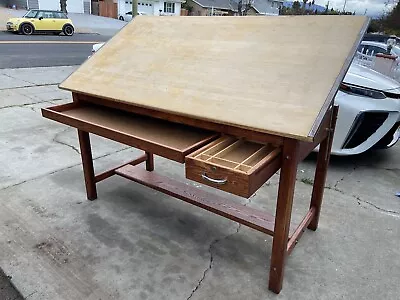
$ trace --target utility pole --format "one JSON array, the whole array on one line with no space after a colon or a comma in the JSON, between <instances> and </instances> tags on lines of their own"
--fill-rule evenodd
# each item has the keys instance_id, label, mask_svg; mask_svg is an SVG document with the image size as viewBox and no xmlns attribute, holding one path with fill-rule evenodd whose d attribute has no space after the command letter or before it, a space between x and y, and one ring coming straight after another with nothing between
<instances>
[{"instance_id":1,"label":"utility pole","mask_svg":"<svg viewBox=\"0 0 400 300\"><path fill-rule=\"evenodd\" d=\"M66 0L60 0L60 10L65 13L67 13L67 7L66 9L67 5Z\"/></svg>"},{"instance_id":2,"label":"utility pole","mask_svg":"<svg viewBox=\"0 0 400 300\"><path fill-rule=\"evenodd\" d=\"M132 0L132 18L133 18L138 15L138 0Z\"/></svg>"},{"instance_id":3,"label":"utility pole","mask_svg":"<svg viewBox=\"0 0 400 300\"><path fill-rule=\"evenodd\" d=\"M345 12L345 8L347 3L347 0L344 1L343 10L343 14Z\"/></svg>"}]
</instances>

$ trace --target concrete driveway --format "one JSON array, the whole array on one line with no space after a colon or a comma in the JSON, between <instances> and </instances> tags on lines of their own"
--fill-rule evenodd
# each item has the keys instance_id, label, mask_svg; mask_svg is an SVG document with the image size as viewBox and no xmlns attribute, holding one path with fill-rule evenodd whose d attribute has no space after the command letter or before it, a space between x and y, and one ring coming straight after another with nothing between
<instances>
[{"instance_id":1,"label":"concrete driveway","mask_svg":"<svg viewBox=\"0 0 400 300\"><path fill-rule=\"evenodd\" d=\"M172 198L118 177L112 177L98 185L99 199L93 202L86 201L76 130L40 117L40 108L59 104L70 101L70 94L57 89L56 84L73 71L74 67L0 70L0 266L27 299L145 299L397 299L400 292L400 198L395 197L395 192L400 190L400 145L385 151L369 153L356 157L332 159L319 228L316 232L307 231L287 262L283 291L278 296L268 291L267 286L272 240L267 236ZM95 167L98 172L127 161L140 154L137 150L93 136ZM299 168L294 207L294 221L299 221L309 205L312 175L316 157L312 155ZM277 190L277 176L273 176L250 200L229 196L235 201L274 212L274 204ZM155 168L159 172L184 181L183 166L157 158Z\"/></svg>"}]
</instances>

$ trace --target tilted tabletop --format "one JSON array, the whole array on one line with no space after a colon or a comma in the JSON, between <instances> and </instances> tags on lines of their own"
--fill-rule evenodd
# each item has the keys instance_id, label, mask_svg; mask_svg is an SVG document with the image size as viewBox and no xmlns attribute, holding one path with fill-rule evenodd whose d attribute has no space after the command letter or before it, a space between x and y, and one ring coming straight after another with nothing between
<instances>
[{"instance_id":1,"label":"tilted tabletop","mask_svg":"<svg viewBox=\"0 0 400 300\"><path fill-rule=\"evenodd\" d=\"M255 17L160 17L138 16L125 27L60 85L63 89L139 106L204 120L307 141L311 141L342 80L368 24L368 18L361 16L303 16Z\"/></svg>"}]
</instances>

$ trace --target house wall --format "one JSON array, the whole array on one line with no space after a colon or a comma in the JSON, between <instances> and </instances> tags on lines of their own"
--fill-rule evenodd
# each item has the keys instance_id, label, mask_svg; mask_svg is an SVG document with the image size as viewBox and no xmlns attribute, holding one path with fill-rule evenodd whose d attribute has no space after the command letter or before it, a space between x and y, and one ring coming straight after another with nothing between
<instances>
[{"instance_id":1,"label":"house wall","mask_svg":"<svg viewBox=\"0 0 400 300\"><path fill-rule=\"evenodd\" d=\"M213 8L204 8L192 0L186 0L187 4L193 7L191 14L193 16L210 16L213 10L211 9ZM231 16L235 14L232 10L222 9L215 8L214 11L214 15L227 15Z\"/></svg>"},{"instance_id":2,"label":"house wall","mask_svg":"<svg viewBox=\"0 0 400 300\"><path fill-rule=\"evenodd\" d=\"M83 0L67 0L67 12L70 13L84 13L84 7ZM39 9L48 10L60 10L60 1L50 0L39 0Z\"/></svg>"},{"instance_id":3,"label":"house wall","mask_svg":"<svg viewBox=\"0 0 400 300\"><path fill-rule=\"evenodd\" d=\"M83 4L84 6L84 13L87 14L91 14L91 4L90 0L84 0Z\"/></svg>"},{"instance_id":4,"label":"house wall","mask_svg":"<svg viewBox=\"0 0 400 300\"><path fill-rule=\"evenodd\" d=\"M169 15L180 16L181 4L180 2L175 2L175 12L174 14L164 13L164 1L159 1L160 2L154 2L154 15L160 15L160 9L161 11L161 15L165 15L163 16ZM165 1L166 2L174 2L172 1Z\"/></svg>"},{"instance_id":5,"label":"house wall","mask_svg":"<svg viewBox=\"0 0 400 300\"><path fill-rule=\"evenodd\" d=\"M148 15L154 15L159 16L160 14L159 10L163 11L162 12L162 15L171 15L180 16L181 7L181 3L179 2L175 2L175 13L173 14L164 13L164 1L154 1L138 0L138 12L142 12L147 14ZM130 0L118 0L118 13L119 15L123 15L128 12L133 10L132 9L132 1ZM171 1L169 2L173 2L175 1Z\"/></svg>"},{"instance_id":6,"label":"house wall","mask_svg":"<svg viewBox=\"0 0 400 300\"><path fill-rule=\"evenodd\" d=\"M27 7L27 0L0 0L0 6L5 7L10 7L15 4L18 10L19 9L26 9Z\"/></svg>"},{"instance_id":7,"label":"house wall","mask_svg":"<svg viewBox=\"0 0 400 300\"><path fill-rule=\"evenodd\" d=\"M252 7L247 11L247 15L249 16L258 15L257 11Z\"/></svg>"},{"instance_id":8,"label":"house wall","mask_svg":"<svg viewBox=\"0 0 400 300\"><path fill-rule=\"evenodd\" d=\"M28 9L39 9L39 0L29 0L27 1L28 5Z\"/></svg>"},{"instance_id":9,"label":"house wall","mask_svg":"<svg viewBox=\"0 0 400 300\"><path fill-rule=\"evenodd\" d=\"M138 12L142 12L147 14L148 15L155 15L154 12L154 2L152 1L148 1L138 0ZM132 11L132 1L130 0L118 0L118 15L124 15L128 12Z\"/></svg>"}]
</instances>

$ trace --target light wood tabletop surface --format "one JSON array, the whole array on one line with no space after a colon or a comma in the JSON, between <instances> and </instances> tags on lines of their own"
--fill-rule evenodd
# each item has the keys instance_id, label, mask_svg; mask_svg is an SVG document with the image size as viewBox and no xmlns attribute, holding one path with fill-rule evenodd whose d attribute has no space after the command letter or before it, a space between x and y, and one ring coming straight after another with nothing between
<instances>
[{"instance_id":1,"label":"light wood tabletop surface","mask_svg":"<svg viewBox=\"0 0 400 300\"><path fill-rule=\"evenodd\" d=\"M289 16L267 17L161 17L138 16L125 27L60 85L63 89L172 113L250 129L312 142L315 131L334 96L345 74L359 42L367 27L368 19L362 16Z\"/></svg>"}]
</instances>

